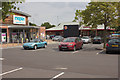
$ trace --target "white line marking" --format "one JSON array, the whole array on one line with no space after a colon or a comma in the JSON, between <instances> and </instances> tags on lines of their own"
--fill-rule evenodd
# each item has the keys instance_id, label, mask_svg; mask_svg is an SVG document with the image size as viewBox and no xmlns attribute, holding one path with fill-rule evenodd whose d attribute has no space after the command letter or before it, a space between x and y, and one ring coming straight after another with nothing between
<instances>
[{"instance_id":1,"label":"white line marking","mask_svg":"<svg viewBox=\"0 0 120 80\"><path fill-rule=\"evenodd\" d=\"M4 60L4 58L0 58L0 60Z\"/></svg>"},{"instance_id":2,"label":"white line marking","mask_svg":"<svg viewBox=\"0 0 120 80\"><path fill-rule=\"evenodd\" d=\"M54 69L64 69L64 70L69 68L58 68L60 67Z\"/></svg>"},{"instance_id":3,"label":"white line marking","mask_svg":"<svg viewBox=\"0 0 120 80\"><path fill-rule=\"evenodd\" d=\"M15 72L24 68L21 68L23 67L16 69L6 72L5 72L1 74L0 75L1 76L14 72Z\"/></svg>"},{"instance_id":4,"label":"white line marking","mask_svg":"<svg viewBox=\"0 0 120 80\"><path fill-rule=\"evenodd\" d=\"M71 52L73 53L77 53L79 51L73 51L75 52Z\"/></svg>"},{"instance_id":5,"label":"white line marking","mask_svg":"<svg viewBox=\"0 0 120 80\"><path fill-rule=\"evenodd\" d=\"M101 52L96 53L96 55L97 55L103 52L104 50L99 51Z\"/></svg>"},{"instance_id":6,"label":"white line marking","mask_svg":"<svg viewBox=\"0 0 120 80\"><path fill-rule=\"evenodd\" d=\"M38 49L36 50L31 50L34 51L44 50L46 49ZM31 51L30 49L29 51Z\"/></svg>"},{"instance_id":7,"label":"white line marking","mask_svg":"<svg viewBox=\"0 0 120 80\"><path fill-rule=\"evenodd\" d=\"M95 54L98 55L100 53Z\"/></svg>"},{"instance_id":8,"label":"white line marking","mask_svg":"<svg viewBox=\"0 0 120 80\"><path fill-rule=\"evenodd\" d=\"M57 75L50 79L51 80L53 80L59 77L65 73L63 72L61 72L61 73Z\"/></svg>"}]
</instances>

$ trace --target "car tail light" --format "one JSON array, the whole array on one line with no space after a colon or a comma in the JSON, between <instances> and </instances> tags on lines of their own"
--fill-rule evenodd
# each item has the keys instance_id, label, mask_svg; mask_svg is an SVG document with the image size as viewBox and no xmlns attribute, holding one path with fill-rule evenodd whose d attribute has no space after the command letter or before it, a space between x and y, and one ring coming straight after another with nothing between
<instances>
[{"instance_id":1,"label":"car tail light","mask_svg":"<svg viewBox=\"0 0 120 80\"><path fill-rule=\"evenodd\" d=\"M109 47L109 44L107 42L106 46Z\"/></svg>"}]
</instances>

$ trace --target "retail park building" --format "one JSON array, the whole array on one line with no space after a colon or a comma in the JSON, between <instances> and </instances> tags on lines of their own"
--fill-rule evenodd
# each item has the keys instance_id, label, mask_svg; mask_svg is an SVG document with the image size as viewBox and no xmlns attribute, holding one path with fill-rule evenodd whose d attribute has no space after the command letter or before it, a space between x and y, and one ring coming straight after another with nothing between
<instances>
[{"instance_id":1,"label":"retail park building","mask_svg":"<svg viewBox=\"0 0 120 80\"><path fill-rule=\"evenodd\" d=\"M60 24L56 27L51 28L46 30L46 34L49 35L59 35L67 37L72 37L71 35L75 36L74 35L74 33L79 35L76 36L78 36L82 34L84 36L89 36L93 37L97 35L98 36L104 37L102 36L104 36L103 33L104 29L104 25L98 25L97 28L92 28L91 26L87 26L81 25L83 26L79 27L79 23L77 22L65 22L67 23L62 23ZM109 27L107 27L107 29L108 35L114 31L116 29L113 29ZM75 28L78 28L78 30L76 29ZM68 31L66 30L69 29ZM73 28L71 28L72 26ZM66 35L67 33L67 36Z\"/></svg>"},{"instance_id":2,"label":"retail park building","mask_svg":"<svg viewBox=\"0 0 120 80\"><path fill-rule=\"evenodd\" d=\"M7 14L5 21L0 20L1 23L0 28L0 37L1 35L0 39L1 37L0 41L5 42L11 42L9 43L18 42L24 42L29 41L36 38L42 38L42 40L45 36L45 27L35 26L29 26L29 22L28 18L32 16L28 14L20 11L13 10L9 12L13 13L8 15Z\"/></svg>"}]
</instances>

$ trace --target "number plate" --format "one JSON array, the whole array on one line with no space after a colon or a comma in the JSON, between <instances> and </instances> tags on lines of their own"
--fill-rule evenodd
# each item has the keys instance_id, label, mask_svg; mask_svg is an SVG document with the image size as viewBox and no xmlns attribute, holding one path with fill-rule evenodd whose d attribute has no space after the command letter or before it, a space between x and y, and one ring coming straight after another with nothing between
<instances>
[{"instance_id":1,"label":"number plate","mask_svg":"<svg viewBox=\"0 0 120 80\"><path fill-rule=\"evenodd\" d=\"M63 46L62 46L62 48L68 48Z\"/></svg>"},{"instance_id":2,"label":"number plate","mask_svg":"<svg viewBox=\"0 0 120 80\"><path fill-rule=\"evenodd\" d=\"M118 45L112 45L112 47L118 47Z\"/></svg>"}]
</instances>

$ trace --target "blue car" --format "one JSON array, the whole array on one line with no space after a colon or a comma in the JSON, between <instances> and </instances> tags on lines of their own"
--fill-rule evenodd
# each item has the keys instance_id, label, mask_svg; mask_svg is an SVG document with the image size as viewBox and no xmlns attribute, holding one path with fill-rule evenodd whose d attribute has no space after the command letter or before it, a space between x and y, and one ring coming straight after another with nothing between
<instances>
[{"instance_id":1,"label":"blue car","mask_svg":"<svg viewBox=\"0 0 120 80\"><path fill-rule=\"evenodd\" d=\"M36 50L38 48L44 47L43 48L47 47L47 42L40 39L33 39L35 40L30 41L32 42L24 43L23 48L26 49L35 49Z\"/></svg>"}]
</instances>

